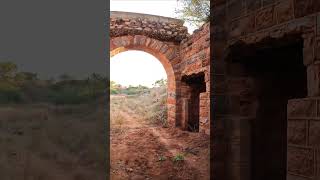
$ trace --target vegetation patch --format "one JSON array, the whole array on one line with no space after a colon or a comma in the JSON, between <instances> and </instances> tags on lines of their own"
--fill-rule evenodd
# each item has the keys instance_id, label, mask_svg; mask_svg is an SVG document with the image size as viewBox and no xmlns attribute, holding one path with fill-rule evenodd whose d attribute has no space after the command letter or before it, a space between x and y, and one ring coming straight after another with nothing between
<instances>
[{"instance_id":1,"label":"vegetation patch","mask_svg":"<svg viewBox=\"0 0 320 180\"><path fill-rule=\"evenodd\" d=\"M180 153L178 154L173 157L173 161L176 162L184 161L185 160L184 156L185 158L184 154Z\"/></svg>"}]
</instances>

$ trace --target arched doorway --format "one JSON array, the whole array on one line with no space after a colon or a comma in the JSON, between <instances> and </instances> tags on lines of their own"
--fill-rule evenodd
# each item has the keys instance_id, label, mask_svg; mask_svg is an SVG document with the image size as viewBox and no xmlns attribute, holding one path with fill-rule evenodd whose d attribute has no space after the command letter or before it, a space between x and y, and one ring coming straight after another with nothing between
<instances>
[{"instance_id":1,"label":"arched doorway","mask_svg":"<svg viewBox=\"0 0 320 180\"><path fill-rule=\"evenodd\" d=\"M162 65L166 72L167 76L167 96L168 122L170 126L176 126L180 124L176 120L177 114L177 110L176 106L177 102L176 96L177 92L176 73L172 64L177 56L177 48L174 44L170 43L164 43L158 40L150 38L140 35L134 36L124 36L111 38L110 43L110 58L122 52L132 50L136 50L145 52L150 54L157 58Z\"/></svg>"}]
</instances>

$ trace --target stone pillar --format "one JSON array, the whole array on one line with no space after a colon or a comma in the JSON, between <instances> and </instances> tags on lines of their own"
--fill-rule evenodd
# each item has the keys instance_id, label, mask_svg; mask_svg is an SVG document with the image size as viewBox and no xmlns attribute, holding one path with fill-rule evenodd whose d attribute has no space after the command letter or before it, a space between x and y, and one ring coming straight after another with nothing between
<instances>
[{"instance_id":1,"label":"stone pillar","mask_svg":"<svg viewBox=\"0 0 320 180\"><path fill-rule=\"evenodd\" d=\"M287 180L297 180L295 179L304 180L316 180L320 179L320 114L319 110L320 82L320 61L318 39L313 32L303 35L304 42L303 57L304 58L303 62L307 69L308 93L309 98L299 99L293 99L288 101L287 110L288 123L287 132Z\"/></svg>"},{"instance_id":2,"label":"stone pillar","mask_svg":"<svg viewBox=\"0 0 320 180\"><path fill-rule=\"evenodd\" d=\"M226 139L228 139L228 146L227 151L228 155L226 157L226 164L227 164L226 168L228 172L226 175L226 179L231 180L251 180L251 164L250 166L251 156L250 148L251 143L250 139L251 131L251 119L242 117L231 117L226 119L225 118L226 126L226 131L227 135Z\"/></svg>"},{"instance_id":3,"label":"stone pillar","mask_svg":"<svg viewBox=\"0 0 320 180\"><path fill-rule=\"evenodd\" d=\"M181 127L183 130L187 130L188 126L187 128L188 125L189 115L189 101L191 101L187 98L183 98L182 101L182 114L181 123Z\"/></svg>"},{"instance_id":4,"label":"stone pillar","mask_svg":"<svg viewBox=\"0 0 320 180\"><path fill-rule=\"evenodd\" d=\"M200 107L199 114L199 132L200 132L208 134L210 133L209 113L209 102L208 93L206 92L202 93L200 93L200 98L199 102L200 104L199 109Z\"/></svg>"},{"instance_id":5,"label":"stone pillar","mask_svg":"<svg viewBox=\"0 0 320 180\"><path fill-rule=\"evenodd\" d=\"M320 119L319 107L320 98L306 98L304 99L297 99L289 100L287 108L288 108L287 114L288 118L287 147L287 180L316 180L320 179L320 165L319 167L320 161Z\"/></svg>"}]
</instances>

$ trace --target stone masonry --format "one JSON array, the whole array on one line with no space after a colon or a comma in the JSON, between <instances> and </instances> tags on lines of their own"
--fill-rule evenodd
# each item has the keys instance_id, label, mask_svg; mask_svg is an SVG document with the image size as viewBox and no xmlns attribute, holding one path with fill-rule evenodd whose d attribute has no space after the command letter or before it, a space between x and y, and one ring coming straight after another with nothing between
<instances>
[{"instance_id":1,"label":"stone masonry","mask_svg":"<svg viewBox=\"0 0 320 180\"><path fill-rule=\"evenodd\" d=\"M187 37L188 31L187 33L187 28L183 26L183 21L171 18L156 16L152 16L143 14L133 13L128 13L124 14L123 12L112 12L110 22L110 37L117 37L122 36L127 34L142 35L148 36L148 37L163 41L180 41Z\"/></svg>"},{"instance_id":2,"label":"stone masonry","mask_svg":"<svg viewBox=\"0 0 320 180\"><path fill-rule=\"evenodd\" d=\"M189 35L183 21L176 19L152 15L122 12L111 12L110 21L110 52L111 56L129 50L140 50L151 54L157 58L162 64L167 74L168 86L167 104L168 110L168 121L171 126L178 127L188 130L188 127L194 127L197 131L209 134L210 130L209 105L210 80L209 76L210 62L210 45L209 24L206 24L191 35Z\"/></svg>"},{"instance_id":3,"label":"stone masonry","mask_svg":"<svg viewBox=\"0 0 320 180\"><path fill-rule=\"evenodd\" d=\"M217 180L320 180L320 120L319 107L320 85L320 0L212 0L212 7L211 34L212 61L211 78L213 82L210 96L213 100L211 136L211 163L211 178Z\"/></svg>"}]
</instances>

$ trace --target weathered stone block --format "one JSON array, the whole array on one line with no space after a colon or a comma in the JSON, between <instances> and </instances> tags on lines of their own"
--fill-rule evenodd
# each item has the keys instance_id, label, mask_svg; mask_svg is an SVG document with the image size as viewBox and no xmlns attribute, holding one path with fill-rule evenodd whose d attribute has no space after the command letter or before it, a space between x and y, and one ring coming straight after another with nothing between
<instances>
[{"instance_id":1,"label":"weathered stone block","mask_svg":"<svg viewBox=\"0 0 320 180\"><path fill-rule=\"evenodd\" d=\"M278 4L275 7L275 12L278 24L288 21L294 18L293 6L292 1L288 1L290 0L286 1L282 1Z\"/></svg>"},{"instance_id":2,"label":"weathered stone block","mask_svg":"<svg viewBox=\"0 0 320 180\"><path fill-rule=\"evenodd\" d=\"M314 150L310 148L305 148L293 147L289 146L287 150L288 151L287 158L288 164L287 162L288 168L288 172L291 173L298 175L309 177L313 177L315 174L314 170L315 170L314 164L315 164Z\"/></svg>"},{"instance_id":3,"label":"weathered stone block","mask_svg":"<svg viewBox=\"0 0 320 180\"><path fill-rule=\"evenodd\" d=\"M257 12L256 19L256 28L259 30L270 27L274 25L275 25L274 11L274 7L272 6L265 8Z\"/></svg>"},{"instance_id":4,"label":"weathered stone block","mask_svg":"<svg viewBox=\"0 0 320 180\"><path fill-rule=\"evenodd\" d=\"M301 145L306 145L307 137L307 121L305 120L288 120L288 127L287 132L288 144Z\"/></svg>"},{"instance_id":5,"label":"weathered stone block","mask_svg":"<svg viewBox=\"0 0 320 180\"><path fill-rule=\"evenodd\" d=\"M121 37L122 45L123 47L127 46L131 44L131 38L133 37L125 36L123 37Z\"/></svg>"},{"instance_id":6,"label":"weathered stone block","mask_svg":"<svg viewBox=\"0 0 320 180\"><path fill-rule=\"evenodd\" d=\"M133 44L136 45L143 45L145 43L146 39L146 37L145 36L137 35L133 37L135 38L134 39Z\"/></svg>"},{"instance_id":7,"label":"weathered stone block","mask_svg":"<svg viewBox=\"0 0 320 180\"><path fill-rule=\"evenodd\" d=\"M311 97L320 95L320 64L312 64L308 66L307 71L308 89L308 96Z\"/></svg>"},{"instance_id":8,"label":"weathered stone block","mask_svg":"<svg viewBox=\"0 0 320 180\"><path fill-rule=\"evenodd\" d=\"M161 53L164 54L166 53L169 48L169 46L165 44L165 45L162 46L160 50Z\"/></svg>"},{"instance_id":9,"label":"weathered stone block","mask_svg":"<svg viewBox=\"0 0 320 180\"><path fill-rule=\"evenodd\" d=\"M230 28L230 32L229 34L230 38L234 38L245 35L249 33L254 32L255 28L255 16L252 14L249 15L232 22Z\"/></svg>"},{"instance_id":10,"label":"weathered stone block","mask_svg":"<svg viewBox=\"0 0 320 180\"><path fill-rule=\"evenodd\" d=\"M309 132L309 145L314 147L318 147L319 149L320 145L320 121L316 121L312 120L310 121Z\"/></svg>"},{"instance_id":11,"label":"weathered stone block","mask_svg":"<svg viewBox=\"0 0 320 180\"><path fill-rule=\"evenodd\" d=\"M290 120L290 118L303 117L316 117L317 113L316 100L308 99L293 99L295 100L290 100L288 101L287 110L287 115Z\"/></svg>"},{"instance_id":12,"label":"weathered stone block","mask_svg":"<svg viewBox=\"0 0 320 180\"><path fill-rule=\"evenodd\" d=\"M315 35L312 33L308 33L310 34L304 34L303 36L304 40L303 55L303 61L306 66L314 62L315 60L315 42Z\"/></svg>"}]
</instances>

